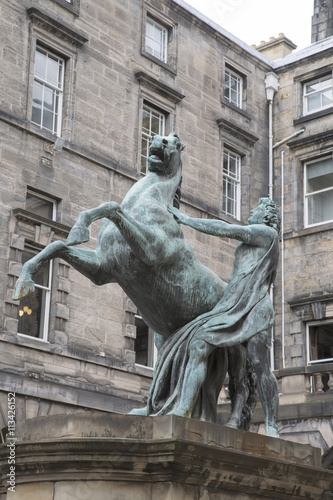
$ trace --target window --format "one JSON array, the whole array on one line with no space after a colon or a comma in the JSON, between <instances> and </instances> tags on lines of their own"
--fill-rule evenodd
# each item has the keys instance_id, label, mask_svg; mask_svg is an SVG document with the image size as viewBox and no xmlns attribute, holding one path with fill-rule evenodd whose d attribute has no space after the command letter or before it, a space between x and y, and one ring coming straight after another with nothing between
<instances>
[{"instance_id":1,"label":"window","mask_svg":"<svg viewBox=\"0 0 333 500\"><path fill-rule=\"evenodd\" d=\"M141 149L141 173L146 174L148 166L147 163L147 158L149 154L149 150L150 142L153 136L158 135L165 135L165 115L159 111L145 104L144 103L142 114L142 126Z\"/></svg>"},{"instance_id":2,"label":"window","mask_svg":"<svg viewBox=\"0 0 333 500\"><path fill-rule=\"evenodd\" d=\"M305 225L306 227L333 221L333 159L331 154L331 156L314 161L306 163L304 176L305 182L304 193L305 191Z\"/></svg>"},{"instance_id":3,"label":"window","mask_svg":"<svg viewBox=\"0 0 333 500\"><path fill-rule=\"evenodd\" d=\"M168 33L167 29L162 26L149 17L147 17L146 22L145 50L150 54L165 63L167 63L167 53Z\"/></svg>"},{"instance_id":4,"label":"window","mask_svg":"<svg viewBox=\"0 0 333 500\"><path fill-rule=\"evenodd\" d=\"M63 92L64 66L64 60L59 58L44 50L38 47L36 51L34 77L33 97L32 118L32 122L40 126L40 128L49 130L53 133L60 135L61 123L62 96Z\"/></svg>"},{"instance_id":5,"label":"window","mask_svg":"<svg viewBox=\"0 0 333 500\"><path fill-rule=\"evenodd\" d=\"M64 60L37 46L35 59L33 93L32 114L32 122L37 125L42 129L46 129L59 136L61 133L61 117L63 94L64 70Z\"/></svg>"},{"instance_id":6,"label":"window","mask_svg":"<svg viewBox=\"0 0 333 500\"><path fill-rule=\"evenodd\" d=\"M304 99L304 113L305 115L309 114L332 107L333 103L332 96L332 75L328 75L322 78L317 79L307 83L303 85Z\"/></svg>"},{"instance_id":7,"label":"window","mask_svg":"<svg viewBox=\"0 0 333 500\"><path fill-rule=\"evenodd\" d=\"M238 74L230 69L226 67L225 70L225 76L224 95L225 99L236 106L242 109L243 89L243 78Z\"/></svg>"},{"instance_id":8,"label":"window","mask_svg":"<svg viewBox=\"0 0 333 500\"><path fill-rule=\"evenodd\" d=\"M135 317L136 334L135 347L134 347L136 354L136 363L145 366L152 367L155 365L157 354L157 350L154 343L154 332L152 332L143 320L141 316L137 315Z\"/></svg>"},{"instance_id":9,"label":"window","mask_svg":"<svg viewBox=\"0 0 333 500\"><path fill-rule=\"evenodd\" d=\"M223 192L222 211L227 214L237 219L240 219L240 180L241 156L229 150L225 149L223 153Z\"/></svg>"},{"instance_id":10,"label":"window","mask_svg":"<svg viewBox=\"0 0 333 500\"><path fill-rule=\"evenodd\" d=\"M322 322L315 322L307 324L307 338L308 364L313 364L333 361L333 321L324 321Z\"/></svg>"},{"instance_id":11,"label":"window","mask_svg":"<svg viewBox=\"0 0 333 500\"><path fill-rule=\"evenodd\" d=\"M52 261L43 266L36 274L34 278L36 292L20 301L18 309L18 333L40 339L46 341L48 334L51 288L51 283ZM23 264L32 258L38 253L38 250L30 246L26 246L23 252L23 257L22 262Z\"/></svg>"},{"instance_id":12,"label":"window","mask_svg":"<svg viewBox=\"0 0 333 500\"><path fill-rule=\"evenodd\" d=\"M50 198L40 194L28 190L26 198L26 210L30 212L48 219L55 220L56 216L56 202Z\"/></svg>"},{"instance_id":13,"label":"window","mask_svg":"<svg viewBox=\"0 0 333 500\"><path fill-rule=\"evenodd\" d=\"M34 278L35 286L35 293L21 300L18 309L18 334L26 335L43 340L47 340L48 332L51 291L52 261L44 265L37 273ZM51 220L55 220L56 216L56 202L52 199L44 195L35 192L31 190L27 190L26 201L26 211ZM22 264L23 264L38 254L39 249L32 245L26 244L23 251Z\"/></svg>"}]
</instances>

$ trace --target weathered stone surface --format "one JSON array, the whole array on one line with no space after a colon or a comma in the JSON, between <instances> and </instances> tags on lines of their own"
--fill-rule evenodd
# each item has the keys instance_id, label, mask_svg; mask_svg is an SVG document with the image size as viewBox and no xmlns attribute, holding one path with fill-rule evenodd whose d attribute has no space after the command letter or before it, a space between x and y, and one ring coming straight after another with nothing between
<instances>
[{"instance_id":1,"label":"weathered stone surface","mask_svg":"<svg viewBox=\"0 0 333 500\"><path fill-rule=\"evenodd\" d=\"M333 473L320 468L318 451L306 445L298 445L280 440L192 420L172 416L156 417L119 416L103 417L62 415L49 418L34 419L23 422L17 427L16 458L17 486L16 500L31 500L26 492L46 489L45 500L55 500L91 498L98 500L138 499L151 500L158 498L177 500L216 500L220 498L234 500L266 499L297 500L331 498ZM0 461L6 461L7 448L3 445L0 449ZM1 479L4 486L5 477L4 473ZM35 478L38 471L38 484Z\"/></svg>"}]
</instances>

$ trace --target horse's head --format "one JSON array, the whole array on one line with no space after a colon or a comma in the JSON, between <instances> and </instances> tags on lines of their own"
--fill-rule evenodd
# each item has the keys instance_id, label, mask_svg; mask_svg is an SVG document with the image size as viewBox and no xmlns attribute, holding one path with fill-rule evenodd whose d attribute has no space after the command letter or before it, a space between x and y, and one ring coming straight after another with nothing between
<instances>
[{"instance_id":1,"label":"horse's head","mask_svg":"<svg viewBox=\"0 0 333 500\"><path fill-rule=\"evenodd\" d=\"M152 140L150 147L148 161L148 170L151 172L157 172L165 175L174 173L181 167L182 163L181 153L185 146L180 140L176 133L173 132L166 136L155 135Z\"/></svg>"}]
</instances>

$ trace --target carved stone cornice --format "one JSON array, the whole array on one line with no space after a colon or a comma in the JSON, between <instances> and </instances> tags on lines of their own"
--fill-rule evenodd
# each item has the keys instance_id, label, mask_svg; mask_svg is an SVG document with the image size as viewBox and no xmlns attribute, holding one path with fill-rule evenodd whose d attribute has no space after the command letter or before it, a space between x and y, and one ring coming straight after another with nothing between
<instances>
[{"instance_id":1,"label":"carved stone cornice","mask_svg":"<svg viewBox=\"0 0 333 500\"><path fill-rule=\"evenodd\" d=\"M135 76L139 83L144 87L166 98L172 102L176 104L180 102L185 96L175 89L166 84L155 79L147 74L143 72L136 72Z\"/></svg>"},{"instance_id":2,"label":"carved stone cornice","mask_svg":"<svg viewBox=\"0 0 333 500\"><path fill-rule=\"evenodd\" d=\"M251 134L237 125L223 118L216 120L220 130L222 130L226 132L232 136L249 145L252 146L259 140L259 138Z\"/></svg>"},{"instance_id":3,"label":"carved stone cornice","mask_svg":"<svg viewBox=\"0 0 333 500\"><path fill-rule=\"evenodd\" d=\"M89 40L89 39L60 22L50 17L39 10L33 7L28 9L27 8L27 13L34 24L49 32L54 34L59 38L77 47L81 47L85 43Z\"/></svg>"},{"instance_id":4,"label":"carved stone cornice","mask_svg":"<svg viewBox=\"0 0 333 500\"><path fill-rule=\"evenodd\" d=\"M60 235L66 238L70 231L71 227L68 226L49 219L32 213L22 209L18 208L13 210L13 214L18 221L22 221L29 224L34 226L43 224L42 225L50 227L55 234Z\"/></svg>"}]
</instances>

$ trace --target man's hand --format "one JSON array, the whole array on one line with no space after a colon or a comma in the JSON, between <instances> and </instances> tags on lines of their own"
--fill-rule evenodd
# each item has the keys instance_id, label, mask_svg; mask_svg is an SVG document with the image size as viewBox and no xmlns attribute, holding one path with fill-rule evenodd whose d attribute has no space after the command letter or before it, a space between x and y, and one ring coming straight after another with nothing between
<instances>
[{"instance_id":1,"label":"man's hand","mask_svg":"<svg viewBox=\"0 0 333 500\"><path fill-rule=\"evenodd\" d=\"M179 210L174 207L170 205L168 205L168 211L173 214L178 224L183 224L187 225L188 221L190 218L184 214L182 214Z\"/></svg>"}]
</instances>

